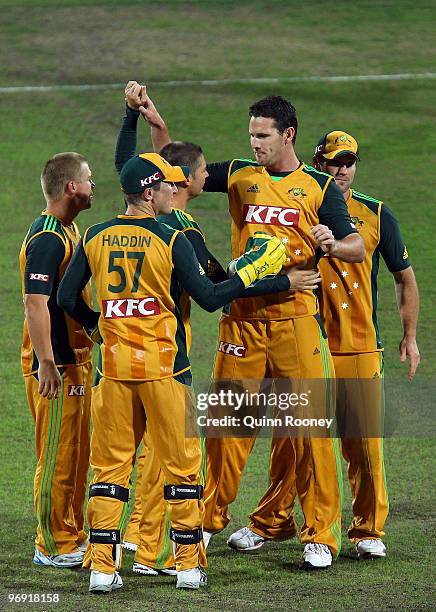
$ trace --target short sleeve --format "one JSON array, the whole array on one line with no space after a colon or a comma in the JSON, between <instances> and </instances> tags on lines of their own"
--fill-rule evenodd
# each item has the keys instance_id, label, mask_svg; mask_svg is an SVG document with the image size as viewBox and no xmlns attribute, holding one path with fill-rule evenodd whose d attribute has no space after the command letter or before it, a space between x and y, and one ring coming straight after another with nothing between
<instances>
[{"instance_id":1,"label":"short sleeve","mask_svg":"<svg viewBox=\"0 0 436 612\"><path fill-rule=\"evenodd\" d=\"M231 161L225 161L223 162L218 162L207 164L208 177L206 179L204 187L204 191L209 192L217 192L228 193L228 174L231 163Z\"/></svg>"},{"instance_id":2,"label":"short sleeve","mask_svg":"<svg viewBox=\"0 0 436 612\"><path fill-rule=\"evenodd\" d=\"M386 206L382 204L380 218L380 240L378 248L390 272L394 273L408 268L411 264L409 260L407 249L402 238L398 222L392 211Z\"/></svg>"},{"instance_id":3,"label":"short sleeve","mask_svg":"<svg viewBox=\"0 0 436 612\"><path fill-rule=\"evenodd\" d=\"M53 232L43 232L31 240L26 249L26 262L24 284L26 294L40 294L50 296L52 293L54 284L59 272L59 268L65 256L65 246L60 236Z\"/></svg>"},{"instance_id":4,"label":"short sleeve","mask_svg":"<svg viewBox=\"0 0 436 612\"><path fill-rule=\"evenodd\" d=\"M329 184L324 194L324 198L318 212L318 216L321 223L329 227L333 233L335 239L340 240L353 233L358 233L353 225L346 206L343 196L333 179Z\"/></svg>"}]
</instances>

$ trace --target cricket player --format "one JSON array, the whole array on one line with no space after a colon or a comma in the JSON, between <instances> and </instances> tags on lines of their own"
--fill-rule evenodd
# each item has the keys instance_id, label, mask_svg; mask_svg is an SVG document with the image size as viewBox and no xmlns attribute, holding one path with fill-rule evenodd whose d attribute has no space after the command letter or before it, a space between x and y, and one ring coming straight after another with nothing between
<instances>
[{"instance_id":1,"label":"cricket player","mask_svg":"<svg viewBox=\"0 0 436 612\"><path fill-rule=\"evenodd\" d=\"M37 532L33 562L38 565L65 568L81 566L88 538L84 530L83 504L86 492L89 455L91 351L93 343L80 326L59 308L56 301L57 289L80 238L74 219L82 211L90 208L94 185L87 159L78 153L68 152L55 155L45 164L41 176L42 189L47 203L44 211L37 217L28 230L20 251L20 265L25 313L21 359L28 403L35 425L35 437L37 465L34 481L34 502L37 519ZM91 304L90 286L85 284L77 302Z\"/></svg>"},{"instance_id":2,"label":"cricket player","mask_svg":"<svg viewBox=\"0 0 436 612\"><path fill-rule=\"evenodd\" d=\"M317 250L344 261L361 262L365 255L363 242L352 224L342 195L332 177L300 161L294 149L298 125L295 108L281 96L272 96L258 101L250 107L249 135L256 161L237 159L207 165L208 176L204 190L228 193L232 227L232 255L237 258L256 230L267 231L278 237L287 247L287 266L315 266ZM235 300L225 311L220 322L219 341L241 347L238 355L217 351L213 377L218 386L225 380L237 380L254 392L259 389L258 382L266 377L294 381L326 380L315 401L328 411L330 382L334 371L315 295L308 289L286 294ZM329 438L309 437L290 441L292 449L284 461L275 451L276 440L272 442L271 469L274 474L286 468L293 474L305 519L300 538L304 546L304 567L317 569L329 566L340 550L340 465L335 442ZM206 539L225 528L229 521L228 506L236 497L242 472L254 444L254 438L208 438L206 442L207 456L207 479L205 493L204 535ZM168 129L148 95L141 111L151 125L154 147L158 150L170 140ZM289 491L278 492L278 518L288 509ZM241 529L228 543L239 548L238 540L246 538ZM274 537L275 517L269 525L269 537ZM249 547L256 546L251 542L243 542Z\"/></svg>"},{"instance_id":3,"label":"cricket player","mask_svg":"<svg viewBox=\"0 0 436 612\"><path fill-rule=\"evenodd\" d=\"M173 550L169 536L170 525L167 508L167 503L163 496L164 476L150 439L146 432L143 441L143 447L137 461L137 481L134 508L124 535L123 547L136 552L132 572L155 577L159 573L170 575L176 574ZM227 280L227 273L207 248L203 231L186 209L190 200L201 194L207 174L206 163L201 147L193 143L185 142L169 143L160 153L171 165L187 165L190 170L186 187L178 186L178 190L173 196L173 206L171 214L158 216L158 220L183 233L191 243L198 259L207 276L215 283ZM128 129L129 123L136 132L136 123L140 113L136 109L139 102L132 93L127 93L128 103L122 129ZM183 318L187 332L187 349L189 353L191 341L190 324L190 300L188 295L184 293L182 299ZM117 166L120 171L124 163L117 150ZM200 482L204 487L204 470L202 470Z\"/></svg>"},{"instance_id":4,"label":"cricket player","mask_svg":"<svg viewBox=\"0 0 436 612\"><path fill-rule=\"evenodd\" d=\"M341 262L334 258L322 258L318 265L323 278L321 308L339 385L337 410L346 430L342 432L342 453L348 464L348 474L353 500L353 517L347 536L355 544L359 558L384 557L387 550L382 540L389 505L383 454L383 430L381 425L383 417L383 346L380 338L377 321L377 277L381 255L394 278L396 293L403 333L399 346L401 362L409 358L408 378L411 382L421 359L416 339L419 308L419 295L414 273L394 214L382 201L359 192L351 188L355 176L359 154L358 142L349 133L334 130L321 138L315 151L314 164L318 169L333 176L345 199L349 213L366 246L366 258L360 265ZM362 437L352 428L355 422L362 423ZM351 424L351 432L347 426L347 417Z\"/></svg>"},{"instance_id":5,"label":"cricket player","mask_svg":"<svg viewBox=\"0 0 436 612\"><path fill-rule=\"evenodd\" d=\"M419 308L419 295L414 275L397 221L389 208L381 201L351 189L359 156L358 142L347 132L335 131L323 135L315 149L314 166L334 177L345 199L350 216L365 243L366 253L364 261L359 264L347 263L332 257L322 257L318 264L322 275L321 296L321 312L327 332L338 384L336 409L342 441L342 453L348 464L348 474L352 495L353 518L347 536L355 544L359 558L380 558L386 556L386 548L383 542L384 526L388 513L388 496L383 456L383 346L380 339L377 321L377 279L380 254L394 277L403 333L400 345L400 358L403 363L409 356L410 362L408 377L412 381L421 357L415 340ZM274 535L267 532L266 525L275 515L277 520L275 497L279 489L286 488L292 492L293 476L284 470L281 474L271 474L270 486L251 515L249 526L245 528L259 549L268 539L285 539L294 523L292 512L293 500L290 493L288 513L281 507L282 513L276 522ZM290 452L290 440L283 439L275 451L283 458Z\"/></svg>"},{"instance_id":6,"label":"cricket player","mask_svg":"<svg viewBox=\"0 0 436 612\"><path fill-rule=\"evenodd\" d=\"M162 496L163 474L157 461L149 437L145 434L143 449L138 458L137 484L134 509L124 536L123 547L136 551L133 571L144 575L175 574L172 547L168 541L169 525L166 503ZM160 215L157 219L184 233L192 245L199 261L209 278L215 283L227 280L227 273L207 248L204 233L192 217L186 211L189 201L201 194L207 174L205 158L200 147L194 143L184 142L174 142L166 145L159 153L173 165L187 165L190 169L186 187L180 186L173 197L173 210L169 215ZM135 150L137 125L141 103L139 85L128 83L125 91L127 106L116 148L116 167L120 172L126 160L125 155ZM260 292L279 291L284 279L277 277L271 281L259 281L255 287L246 289L243 295L259 295ZM181 297L183 317L187 331L187 347L189 352L190 342L190 298L185 292ZM292 270L287 273L292 286L311 273L314 279L317 273L299 270Z\"/></svg>"},{"instance_id":7,"label":"cricket player","mask_svg":"<svg viewBox=\"0 0 436 612\"><path fill-rule=\"evenodd\" d=\"M123 585L117 570L121 564L120 531L123 525L128 494L128 485L137 448L144 434L145 424L165 477L164 497L169 501L168 508L171 524L171 537L176 547L177 588L197 588L207 580L202 568L206 563L202 532L203 491L199 481L201 453L194 420L194 409L190 388L191 374L187 353L186 330L181 314L180 296L185 289L204 308L212 311L240 295L245 287L267 274L276 274L281 268L285 258L283 246L277 238L266 240L258 250L247 253L238 262L235 277L215 286L207 279L188 240L179 232L158 222L155 215L170 213L175 184L186 180L190 169L170 166L159 154L147 153L132 157L123 167L120 178L127 206L127 213L87 229L59 289L58 304L93 335L101 334L102 377L94 392L92 403L93 433L91 443L91 464L94 471L88 508L91 541L83 566L91 568L89 591L97 593L114 591ZM76 300L92 275L94 279L101 314L85 308Z\"/></svg>"}]
</instances>

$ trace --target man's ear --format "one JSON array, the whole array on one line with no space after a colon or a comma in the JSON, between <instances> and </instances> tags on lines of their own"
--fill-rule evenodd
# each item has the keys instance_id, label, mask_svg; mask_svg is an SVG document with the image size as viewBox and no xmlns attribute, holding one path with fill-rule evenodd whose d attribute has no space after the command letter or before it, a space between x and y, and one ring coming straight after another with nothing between
<instances>
[{"instance_id":1,"label":"man's ear","mask_svg":"<svg viewBox=\"0 0 436 612\"><path fill-rule=\"evenodd\" d=\"M76 189L75 182L72 180L71 180L67 182L64 187L64 194L71 197L75 195Z\"/></svg>"},{"instance_id":2,"label":"man's ear","mask_svg":"<svg viewBox=\"0 0 436 612\"><path fill-rule=\"evenodd\" d=\"M293 143L292 142L292 141L296 133L295 128L291 127L288 127L285 131L284 133L285 137L285 144Z\"/></svg>"},{"instance_id":3,"label":"man's ear","mask_svg":"<svg viewBox=\"0 0 436 612\"><path fill-rule=\"evenodd\" d=\"M151 202L153 198L153 191L151 188L147 188L143 191L142 195L142 199L146 202Z\"/></svg>"}]
</instances>

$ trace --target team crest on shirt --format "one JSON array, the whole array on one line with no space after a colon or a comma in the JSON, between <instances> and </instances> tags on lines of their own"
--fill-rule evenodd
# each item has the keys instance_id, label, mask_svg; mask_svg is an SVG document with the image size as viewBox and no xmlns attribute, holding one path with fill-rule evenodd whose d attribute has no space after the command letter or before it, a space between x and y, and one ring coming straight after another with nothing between
<instances>
[{"instance_id":1,"label":"team crest on shirt","mask_svg":"<svg viewBox=\"0 0 436 612\"><path fill-rule=\"evenodd\" d=\"M364 222L356 216L351 216L353 217L350 217L353 224L356 229L363 226Z\"/></svg>"},{"instance_id":2,"label":"team crest on shirt","mask_svg":"<svg viewBox=\"0 0 436 612\"><path fill-rule=\"evenodd\" d=\"M288 196L291 200L292 197L306 197L307 195L303 188L297 187L295 187L288 190Z\"/></svg>"}]
</instances>

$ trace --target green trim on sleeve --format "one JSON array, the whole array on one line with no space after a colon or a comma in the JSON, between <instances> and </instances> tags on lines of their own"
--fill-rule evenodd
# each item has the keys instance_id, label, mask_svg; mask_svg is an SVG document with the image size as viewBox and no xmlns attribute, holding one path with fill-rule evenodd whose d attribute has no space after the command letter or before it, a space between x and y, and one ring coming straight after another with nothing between
<instances>
[{"instance_id":1,"label":"green trim on sleeve","mask_svg":"<svg viewBox=\"0 0 436 612\"><path fill-rule=\"evenodd\" d=\"M323 192L324 192L329 183L333 180L332 176L326 173L317 170L313 167L305 163L302 171L311 176L318 184Z\"/></svg>"},{"instance_id":2,"label":"green trim on sleeve","mask_svg":"<svg viewBox=\"0 0 436 612\"><path fill-rule=\"evenodd\" d=\"M238 171L247 167L260 167L260 166L256 161L248 159L240 158L242 159L236 159L232 160L232 161L229 168L229 178Z\"/></svg>"}]
</instances>

